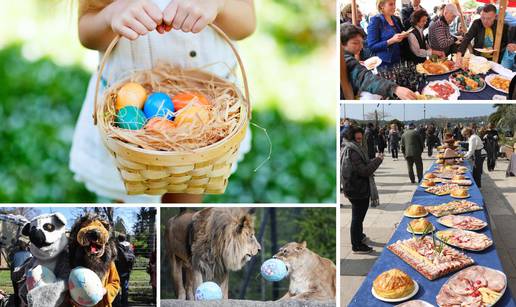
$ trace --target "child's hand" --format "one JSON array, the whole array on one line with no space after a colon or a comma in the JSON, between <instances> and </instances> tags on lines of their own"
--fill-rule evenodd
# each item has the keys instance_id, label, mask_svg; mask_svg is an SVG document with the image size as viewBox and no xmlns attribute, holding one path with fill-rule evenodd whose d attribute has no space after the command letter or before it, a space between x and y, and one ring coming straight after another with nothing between
<instances>
[{"instance_id":1,"label":"child's hand","mask_svg":"<svg viewBox=\"0 0 516 307\"><path fill-rule=\"evenodd\" d=\"M172 0L170 2L163 12L163 20L166 25L172 25L173 29L189 32L197 33L204 29L209 24L213 22L224 7L226 0Z\"/></svg>"},{"instance_id":2,"label":"child's hand","mask_svg":"<svg viewBox=\"0 0 516 307\"><path fill-rule=\"evenodd\" d=\"M144 35L151 31L155 30L159 24L161 24L163 20L163 15L158 6L150 0L119 0L112 3L111 12L109 22L113 31L128 39L133 40L137 39L140 35Z\"/></svg>"}]
</instances>

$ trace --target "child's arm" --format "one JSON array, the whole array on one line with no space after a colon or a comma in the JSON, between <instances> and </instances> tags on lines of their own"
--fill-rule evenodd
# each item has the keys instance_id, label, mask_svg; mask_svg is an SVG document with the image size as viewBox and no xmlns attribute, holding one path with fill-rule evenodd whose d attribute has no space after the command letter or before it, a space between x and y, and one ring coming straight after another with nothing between
<instances>
[{"instance_id":1,"label":"child's arm","mask_svg":"<svg viewBox=\"0 0 516 307\"><path fill-rule=\"evenodd\" d=\"M254 0L172 0L163 13L163 20L165 24L172 25L174 29L183 31L197 33L204 29L208 24L213 23L221 28L231 39L238 40L243 39L252 34L256 27L256 19L254 7Z\"/></svg>"},{"instance_id":2,"label":"child's arm","mask_svg":"<svg viewBox=\"0 0 516 307\"><path fill-rule=\"evenodd\" d=\"M162 23L162 13L158 7L150 0L117 0L100 10L81 12L78 25L79 29L79 38L83 46L92 49L101 51L105 50L117 33L129 39L133 40L147 33L156 29L157 25Z\"/></svg>"}]
</instances>

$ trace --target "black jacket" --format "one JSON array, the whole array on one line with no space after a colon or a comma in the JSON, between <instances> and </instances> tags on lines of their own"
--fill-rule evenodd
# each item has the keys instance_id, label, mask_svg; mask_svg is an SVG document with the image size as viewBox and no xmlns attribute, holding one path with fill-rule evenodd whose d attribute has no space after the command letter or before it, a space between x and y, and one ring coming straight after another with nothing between
<instances>
[{"instance_id":1,"label":"black jacket","mask_svg":"<svg viewBox=\"0 0 516 307\"><path fill-rule=\"evenodd\" d=\"M458 51L464 55L470 43L474 40L473 49L477 48L483 48L485 33L485 29L480 19L476 19L470 27L468 31L465 35L463 40L459 47ZM501 42L499 62L501 61L503 53L509 41L509 31L508 26L504 23L504 28L502 34L502 42ZM493 35L493 39L496 40L497 22L496 19L492 27ZM478 56L482 54L474 49L473 53Z\"/></svg>"},{"instance_id":2,"label":"black jacket","mask_svg":"<svg viewBox=\"0 0 516 307\"><path fill-rule=\"evenodd\" d=\"M351 149L350 155L350 159L352 164L352 168L351 179L347 185L347 187L344 191L345 196L349 199L362 199L369 198L370 196L369 177L373 175L378 168L382 162L382 160L378 158L375 158L366 163L362 158L359 153Z\"/></svg>"}]
</instances>

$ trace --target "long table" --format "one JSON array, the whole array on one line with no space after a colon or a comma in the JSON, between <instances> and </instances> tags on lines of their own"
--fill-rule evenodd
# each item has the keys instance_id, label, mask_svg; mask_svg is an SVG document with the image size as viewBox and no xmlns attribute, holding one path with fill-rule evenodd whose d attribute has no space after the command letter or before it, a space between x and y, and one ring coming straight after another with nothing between
<instances>
[{"instance_id":1,"label":"long table","mask_svg":"<svg viewBox=\"0 0 516 307\"><path fill-rule=\"evenodd\" d=\"M435 280L431 281L426 278L385 247L382 253L375 263L359 289L348 306L391 306L397 304L391 303L386 303L375 298L371 292L373 282L375 278L383 272L395 268L400 269L406 273L419 284L419 292L410 300L420 299L436 306L436 296L443 285L454 273L445 276ZM474 259L476 264L503 271L502 265L497 252L495 244L481 252L474 252L464 251L467 255ZM420 185L416 190L410 204L431 205L437 205L454 200L451 196L437 196L426 192ZM473 216L489 223L488 215L481 192L474 182L469 191L471 197L467 199L484 207L482 211L477 211L465 214ZM387 246L399 240L408 239L413 236L406 230L409 223L412 219L407 217L403 217L393 235L387 244ZM505 293L495 306L516 306L509 287L507 287ZM443 230L448 228L438 223L437 218L430 214L426 218L435 226L436 230ZM490 225L489 225L480 232L492 239L493 238ZM428 171L430 172L436 169L437 165L433 164ZM466 175L473 181L470 168ZM466 166L471 167L470 163L466 162ZM346 285L342 284L341 288L345 289Z\"/></svg>"},{"instance_id":2,"label":"long table","mask_svg":"<svg viewBox=\"0 0 516 307\"><path fill-rule=\"evenodd\" d=\"M508 96L504 93L496 90L491 87L486 83L486 87L482 91L473 93L461 91L458 100L492 100L493 96L495 95ZM428 81L448 80L451 73L437 76L429 76ZM484 78L491 74L497 74L490 70L487 74L481 74L482 78Z\"/></svg>"}]
</instances>

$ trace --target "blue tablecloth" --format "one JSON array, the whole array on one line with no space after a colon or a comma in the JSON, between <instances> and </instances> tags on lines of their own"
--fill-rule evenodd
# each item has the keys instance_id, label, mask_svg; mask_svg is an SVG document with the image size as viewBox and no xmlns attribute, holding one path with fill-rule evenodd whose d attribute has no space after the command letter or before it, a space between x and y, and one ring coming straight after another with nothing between
<instances>
[{"instance_id":1,"label":"blue tablecloth","mask_svg":"<svg viewBox=\"0 0 516 307\"><path fill-rule=\"evenodd\" d=\"M385 247L382 253L375 263L361 286L348 306L389 306L397 304L386 303L379 300L374 297L371 292L373 280L383 272L395 268L400 269L406 273L418 283L420 287L419 292L411 299L419 299L424 300L436 306L436 296L443 285L454 273L448 275L432 281L428 280L422 275L386 248ZM464 251L467 255L474 259L476 264L503 271L499 257L497 253L495 243L490 248L481 252L474 252ZM437 205L454 200L451 196L438 196L425 192L423 188L419 186L413 196L411 204L430 205ZM406 229L411 218L403 217L399 225L387 245L389 245L399 240L412 238L412 235ZM483 206L484 202L480 191L477 186L473 183L469 190L471 196L468 200ZM495 306L516 306L509 287L508 286L505 294ZM489 223L486 209L466 214L476 217ZM438 223L437 218L430 214L426 218L439 230L449 229ZM480 232L485 234L492 239L492 234L489 226ZM437 167L435 164L430 167L429 171L433 170ZM472 179L471 171L465 175ZM346 289L346 284L341 284L341 289ZM471 167L467 161L467 166Z\"/></svg>"},{"instance_id":2,"label":"blue tablecloth","mask_svg":"<svg viewBox=\"0 0 516 307\"><path fill-rule=\"evenodd\" d=\"M459 100L492 100L493 96L496 95L507 96L507 94L496 90L492 88L486 84L485 89L479 92L473 93L465 92L461 91L460 93ZM449 80L450 73L445 75L435 76L429 76L427 81ZM490 70L487 75L481 75L485 80L485 77L491 74L497 74Z\"/></svg>"}]
</instances>

